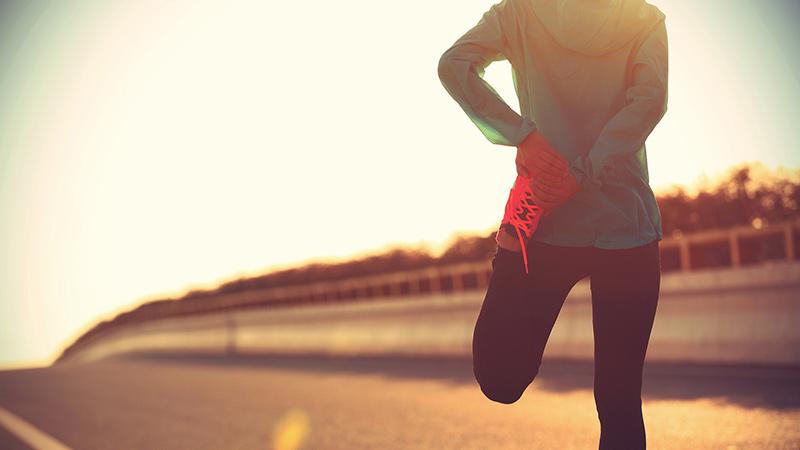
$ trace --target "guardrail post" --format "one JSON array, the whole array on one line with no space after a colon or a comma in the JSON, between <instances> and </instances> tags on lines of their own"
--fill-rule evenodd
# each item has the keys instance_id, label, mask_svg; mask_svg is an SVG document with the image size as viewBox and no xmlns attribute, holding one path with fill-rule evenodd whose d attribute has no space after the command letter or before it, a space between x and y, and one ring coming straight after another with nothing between
<instances>
[{"instance_id":1,"label":"guardrail post","mask_svg":"<svg viewBox=\"0 0 800 450\"><path fill-rule=\"evenodd\" d=\"M419 285L421 277L419 273L414 273L407 276L407 281L409 288L409 295L416 295L420 293Z\"/></svg>"},{"instance_id":2,"label":"guardrail post","mask_svg":"<svg viewBox=\"0 0 800 450\"><path fill-rule=\"evenodd\" d=\"M787 260L791 261L795 259L796 255L795 254L794 231L795 225L792 223L787 223L784 230L785 255Z\"/></svg>"},{"instance_id":3,"label":"guardrail post","mask_svg":"<svg viewBox=\"0 0 800 450\"><path fill-rule=\"evenodd\" d=\"M428 275L430 279L430 289L431 293L441 293L441 272L438 268L434 270L430 271Z\"/></svg>"},{"instance_id":4,"label":"guardrail post","mask_svg":"<svg viewBox=\"0 0 800 450\"><path fill-rule=\"evenodd\" d=\"M236 352L236 325L235 320L231 312L226 312L225 317L226 334L225 353L228 355L234 355Z\"/></svg>"},{"instance_id":5,"label":"guardrail post","mask_svg":"<svg viewBox=\"0 0 800 450\"><path fill-rule=\"evenodd\" d=\"M389 296L394 297L399 296L401 292L400 285L401 281L397 275L392 276L387 278L389 285L390 292Z\"/></svg>"},{"instance_id":6,"label":"guardrail post","mask_svg":"<svg viewBox=\"0 0 800 450\"><path fill-rule=\"evenodd\" d=\"M682 271L686 272L691 270L691 259L689 239L683 238L679 240L680 267Z\"/></svg>"},{"instance_id":7,"label":"guardrail post","mask_svg":"<svg viewBox=\"0 0 800 450\"><path fill-rule=\"evenodd\" d=\"M739 243L739 237L738 232L732 231L729 235L730 258L732 267L739 267L741 264L741 257Z\"/></svg>"},{"instance_id":8,"label":"guardrail post","mask_svg":"<svg viewBox=\"0 0 800 450\"><path fill-rule=\"evenodd\" d=\"M463 270L455 270L450 273L452 281L453 288L453 292L463 291Z\"/></svg>"}]
</instances>

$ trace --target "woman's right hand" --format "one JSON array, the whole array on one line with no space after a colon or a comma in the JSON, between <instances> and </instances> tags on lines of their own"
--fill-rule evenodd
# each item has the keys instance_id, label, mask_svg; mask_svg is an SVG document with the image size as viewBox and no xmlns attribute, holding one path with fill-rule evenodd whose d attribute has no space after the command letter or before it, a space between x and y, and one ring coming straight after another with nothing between
<instances>
[{"instance_id":1,"label":"woman's right hand","mask_svg":"<svg viewBox=\"0 0 800 450\"><path fill-rule=\"evenodd\" d=\"M522 176L529 179L535 177L552 182L558 182L565 178L569 172L567 161L557 152L551 147L538 130L536 130L527 136L523 142L519 144L515 161L518 175Z\"/></svg>"},{"instance_id":2,"label":"woman's right hand","mask_svg":"<svg viewBox=\"0 0 800 450\"><path fill-rule=\"evenodd\" d=\"M572 173L568 173L561 182L549 182L539 178L535 178L531 179L529 185L532 191L532 198L535 204L543 208L546 216L551 211L564 204L581 190L580 186Z\"/></svg>"}]
</instances>

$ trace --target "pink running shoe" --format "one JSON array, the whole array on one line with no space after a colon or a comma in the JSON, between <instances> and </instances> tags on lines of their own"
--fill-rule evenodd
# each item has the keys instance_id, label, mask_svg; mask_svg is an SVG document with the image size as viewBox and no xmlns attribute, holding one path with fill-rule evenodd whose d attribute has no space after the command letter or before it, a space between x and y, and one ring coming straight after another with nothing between
<instances>
[{"instance_id":1,"label":"pink running shoe","mask_svg":"<svg viewBox=\"0 0 800 450\"><path fill-rule=\"evenodd\" d=\"M520 241L526 273L529 273L527 260L526 247L538 225L540 219L542 215L542 209L534 204L532 197L532 191L528 184L530 180L518 175L515 181L514 187L510 192L505 211L498 233L504 230L511 235L517 235Z\"/></svg>"}]
</instances>

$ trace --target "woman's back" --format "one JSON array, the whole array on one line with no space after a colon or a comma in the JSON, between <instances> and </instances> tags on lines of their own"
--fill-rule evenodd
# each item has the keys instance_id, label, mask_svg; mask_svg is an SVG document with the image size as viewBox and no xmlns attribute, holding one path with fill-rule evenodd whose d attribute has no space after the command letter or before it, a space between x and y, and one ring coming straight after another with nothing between
<instances>
[{"instance_id":1,"label":"woman's back","mask_svg":"<svg viewBox=\"0 0 800 450\"><path fill-rule=\"evenodd\" d=\"M664 16L657 8L642 1L506 0L489 10L477 25L460 39L441 58L439 71L443 84L490 141L506 145L517 145L534 130L538 130L555 150L565 158L582 189L568 202L543 218L533 239L556 245L608 248L630 248L661 238L660 217L648 180L644 141L665 112L667 85L667 46ZM480 79L483 69L493 61L507 59L513 67L521 117L512 110Z\"/></svg>"}]
</instances>

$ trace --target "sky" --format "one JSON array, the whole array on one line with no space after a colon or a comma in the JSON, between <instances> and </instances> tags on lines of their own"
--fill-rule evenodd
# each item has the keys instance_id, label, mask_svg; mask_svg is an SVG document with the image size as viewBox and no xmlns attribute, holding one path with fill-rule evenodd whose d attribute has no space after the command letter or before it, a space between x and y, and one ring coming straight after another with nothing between
<instances>
[{"instance_id":1,"label":"sky","mask_svg":"<svg viewBox=\"0 0 800 450\"><path fill-rule=\"evenodd\" d=\"M216 0L5 0L0 3L0 366L48 364L74 339L96 323L150 299L176 297L190 290L311 260L336 259L404 244L436 248L458 233L486 233L498 223L514 173L514 148L490 145L442 87L435 72L439 56L491 6L491 2L474 0L375 2ZM667 17L670 46L670 110L647 141L651 183L657 190L676 183L685 184L743 162L759 161L769 167L800 167L800 46L800 3L795 0L654 0ZM516 108L508 63L498 62L488 68L486 79Z\"/></svg>"}]
</instances>

